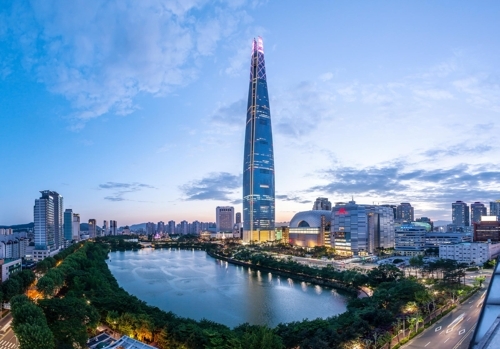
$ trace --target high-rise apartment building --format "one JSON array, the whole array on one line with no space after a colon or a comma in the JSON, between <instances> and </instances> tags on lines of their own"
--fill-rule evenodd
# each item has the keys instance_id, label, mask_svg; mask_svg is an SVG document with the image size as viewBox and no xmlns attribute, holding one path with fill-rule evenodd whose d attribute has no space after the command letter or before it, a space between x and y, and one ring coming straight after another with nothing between
<instances>
[{"instance_id":1,"label":"high-rise apartment building","mask_svg":"<svg viewBox=\"0 0 500 349\"><path fill-rule=\"evenodd\" d=\"M243 238L244 242L255 241L266 241L275 239L275 175L271 121L264 55L264 51L262 37L253 41L246 123L244 154L243 183Z\"/></svg>"},{"instance_id":2,"label":"high-rise apartment building","mask_svg":"<svg viewBox=\"0 0 500 349\"><path fill-rule=\"evenodd\" d=\"M165 233L165 223L163 221L159 221L157 224L157 233L161 234Z\"/></svg>"},{"instance_id":3,"label":"high-rise apartment building","mask_svg":"<svg viewBox=\"0 0 500 349\"><path fill-rule=\"evenodd\" d=\"M109 223L110 224L109 229L109 235L113 235L113 236L117 235L117 221L115 220L110 220Z\"/></svg>"},{"instance_id":4,"label":"high-rise apartment building","mask_svg":"<svg viewBox=\"0 0 500 349\"><path fill-rule=\"evenodd\" d=\"M471 214L471 223L478 223L481 221L481 217L487 215L487 210L485 205L480 202L475 202L470 206Z\"/></svg>"},{"instance_id":5,"label":"high-rise apartment building","mask_svg":"<svg viewBox=\"0 0 500 349\"><path fill-rule=\"evenodd\" d=\"M88 222L88 232L89 238L96 238L97 236L97 223L95 219L89 219Z\"/></svg>"},{"instance_id":6,"label":"high-rise apartment building","mask_svg":"<svg viewBox=\"0 0 500 349\"><path fill-rule=\"evenodd\" d=\"M238 212L236 214L236 221L235 223L237 224L242 223L241 218L241 214L242 213Z\"/></svg>"},{"instance_id":7,"label":"high-rise apartment building","mask_svg":"<svg viewBox=\"0 0 500 349\"><path fill-rule=\"evenodd\" d=\"M102 235L105 236L109 234L108 224L107 220L104 220L103 222L102 231L103 229Z\"/></svg>"},{"instance_id":8,"label":"high-rise apartment building","mask_svg":"<svg viewBox=\"0 0 500 349\"><path fill-rule=\"evenodd\" d=\"M229 206L225 206L221 207L219 205L216 209L216 232L232 232L234 225L234 207Z\"/></svg>"},{"instance_id":9,"label":"high-rise apartment building","mask_svg":"<svg viewBox=\"0 0 500 349\"><path fill-rule=\"evenodd\" d=\"M64 232L64 239L68 241L72 241L73 239L73 213L72 209L66 209L64 212L64 226L63 224Z\"/></svg>"},{"instance_id":10,"label":"high-rise apartment building","mask_svg":"<svg viewBox=\"0 0 500 349\"><path fill-rule=\"evenodd\" d=\"M414 221L414 209L411 205L410 203L402 203L396 207L396 220L400 221L401 222L410 222Z\"/></svg>"},{"instance_id":11,"label":"high-rise apartment building","mask_svg":"<svg viewBox=\"0 0 500 349\"><path fill-rule=\"evenodd\" d=\"M175 234L176 232L176 225L175 221L172 220L168 222L168 228L167 232L170 234Z\"/></svg>"},{"instance_id":12,"label":"high-rise apartment building","mask_svg":"<svg viewBox=\"0 0 500 349\"><path fill-rule=\"evenodd\" d=\"M151 222L147 222L149 223L146 223L146 234L150 235L154 235L156 230L156 226L155 223Z\"/></svg>"},{"instance_id":13,"label":"high-rise apartment building","mask_svg":"<svg viewBox=\"0 0 500 349\"><path fill-rule=\"evenodd\" d=\"M72 227L73 240L75 240L79 241L80 239L80 218L79 214L73 213L72 223L73 229Z\"/></svg>"},{"instance_id":14,"label":"high-rise apartment building","mask_svg":"<svg viewBox=\"0 0 500 349\"><path fill-rule=\"evenodd\" d=\"M317 198L313 205L312 211L313 210L324 210L331 211L332 207L332 205L328 198L318 197L320 198Z\"/></svg>"},{"instance_id":15,"label":"high-rise apartment building","mask_svg":"<svg viewBox=\"0 0 500 349\"><path fill-rule=\"evenodd\" d=\"M186 221L184 220L180 222L179 231L178 233L183 235L187 235L189 232L189 223Z\"/></svg>"},{"instance_id":16,"label":"high-rise apartment building","mask_svg":"<svg viewBox=\"0 0 500 349\"><path fill-rule=\"evenodd\" d=\"M454 203L452 203L452 224L457 227L471 226L470 225L470 215L469 206L465 203L461 201L457 201Z\"/></svg>"},{"instance_id":17,"label":"high-rise apartment building","mask_svg":"<svg viewBox=\"0 0 500 349\"><path fill-rule=\"evenodd\" d=\"M490 202L490 211L489 215L492 216L496 216L500 222L500 200L496 200L495 202Z\"/></svg>"}]
</instances>

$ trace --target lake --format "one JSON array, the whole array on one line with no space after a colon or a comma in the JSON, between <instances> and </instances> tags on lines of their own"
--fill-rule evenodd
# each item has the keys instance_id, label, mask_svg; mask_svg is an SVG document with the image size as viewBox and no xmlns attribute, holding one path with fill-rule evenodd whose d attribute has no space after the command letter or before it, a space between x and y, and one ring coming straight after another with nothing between
<instances>
[{"instance_id":1,"label":"lake","mask_svg":"<svg viewBox=\"0 0 500 349\"><path fill-rule=\"evenodd\" d=\"M138 251L113 252L109 253L108 267L118 282L126 291L151 305L156 306L165 311L171 311L179 316L192 318L198 320L204 318L233 327L245 322L273 327L282 322L300 321L304 319L324 318L339 314L346 310L346 298L338 294L335 290L298 281L249 268L230 264L210 257L204 251L172 249L142 249Z\"/></svg>"}]
</instances>

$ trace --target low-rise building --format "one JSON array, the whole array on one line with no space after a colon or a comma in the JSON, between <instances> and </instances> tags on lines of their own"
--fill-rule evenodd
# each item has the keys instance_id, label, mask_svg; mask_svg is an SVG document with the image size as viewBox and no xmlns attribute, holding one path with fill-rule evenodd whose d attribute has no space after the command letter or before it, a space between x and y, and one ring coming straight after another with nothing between
<instances>
[{"instance_id":1,"label":"low-rise building","mask_svg":"<svg viewBox=\"0 0 500 349\"><path fill-rule=\"evenodd\" d=\"M394 253L405 256L411 256L422 255L425 253L426 237L427 230L426 227L410 224L405 224L397 228L395 232L395 248Z\"/></svg>"},{"instance_id":2,"label":"low-rise building","mask_svg":"<svg viewBox=\"0 0 500 349\"><path fill-rule=\"evenodd\" d=\"M451 259L461 263L480 265L484 264L485 262L494 258L500 254L500 243L494 243L476 242L470 243L464 243L443 245L439 246L439 257L443 259Z\"/></svg>"},{"instance_id":3,"label":"low-rise building","mask_svg":"<svg viewBox=\"0 0 500 349\"><path fill-rule=\"evenodd\" d=\"M426 235L426 243L425 248L437 248L442 245L455 244L465 242L472 242L472 233L448 232L428 232Z\"/></svg>"},{"instance_id":4,"label":"low-rise building","mask_svg":"<svg viewBox=\"0 0 500 349\"><path fill-rule=\"evenodd\" d=\"M500 223L497 216L482 216L480 222L473 223L474 235L474 241L483 241L500 242Z\"/></svg>"},{"instance_id":5,"label":"low-rise building","mask_svg":"<svg viewBox=\"0 0 500 349\"><path fill-rule=\"evenodd\" d=\"M22 269L22 260L21 258L13 259L9 259L5 258L7 259L0 259L1 273L1 281L4 282L9 279L10 275L21 271Z\"/></svg>"}]
</instances>

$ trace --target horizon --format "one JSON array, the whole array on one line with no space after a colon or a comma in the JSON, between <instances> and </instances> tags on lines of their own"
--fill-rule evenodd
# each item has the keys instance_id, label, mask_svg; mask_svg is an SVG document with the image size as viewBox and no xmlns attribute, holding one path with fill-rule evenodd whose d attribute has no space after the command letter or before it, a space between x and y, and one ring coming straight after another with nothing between
<instances>
[{"instance_id":1,"label":"horizon","mask_svg":"<svg viewBox=\"0 0 500 349\"><path fill-rule=\"evenodd\" d=\"M451 204L456 201L481 202L489 209L489 202L500 199L500 167L493 159L499 159L500 75L500 38L491 33L500 32L500 2L458 3L454 1L401 3L396 1L351 3L318 2L304 7L301 2L273 3L242 1L235 3L206 4L202 2L128 3L121 7L113 3L30 3L25 1L0 5L0 97L4 126L0 130L0 156L3 160L0 224L8 226L33 220L33 207L40 190L49 189L62 194L65 208L70 208L83 219L116 220L121 227L139 221L215 221L216 206L235 206L235 212L241 212L244 135L252 38L262 36L264 41L276 172L276 222L289 221L296 212L310 210L316 197L327 197L333 203L353 199L360 204L387 204L412 203L416 217L426 216L435 221L451 221Z\"/></svg>"}]
</instances>

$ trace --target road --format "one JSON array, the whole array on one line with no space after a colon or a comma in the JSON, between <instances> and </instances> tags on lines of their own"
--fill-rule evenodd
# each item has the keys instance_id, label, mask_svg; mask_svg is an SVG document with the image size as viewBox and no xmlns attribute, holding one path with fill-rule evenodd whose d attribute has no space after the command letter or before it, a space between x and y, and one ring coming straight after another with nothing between
<instances>
[{"instance_id":1,"label":"road","mask_svg":"<svg viewBox=\"0 0 500 349\"><path fill-rule=\"evenodd\" d=\"M482 289L446 316L440 320L414 339L409 343L402 347L406 349L430 349L434 348L445 349L467 349L481 311L481 306L484 299L483 295L487 288L486 282Z\"/></svg>"},{"instance_id":2,"label":"road","mask_svg":"<svg viewBox=\"0 0 500 349\"><path fill-rule=\"evenodd\" d=\"M5 329L5 331L0 332L0 349L16 349L19 347L18 340L10 326L12 320L12 316L10 313L0 320L0 329Z\"/></svg>"}]
</instances>

